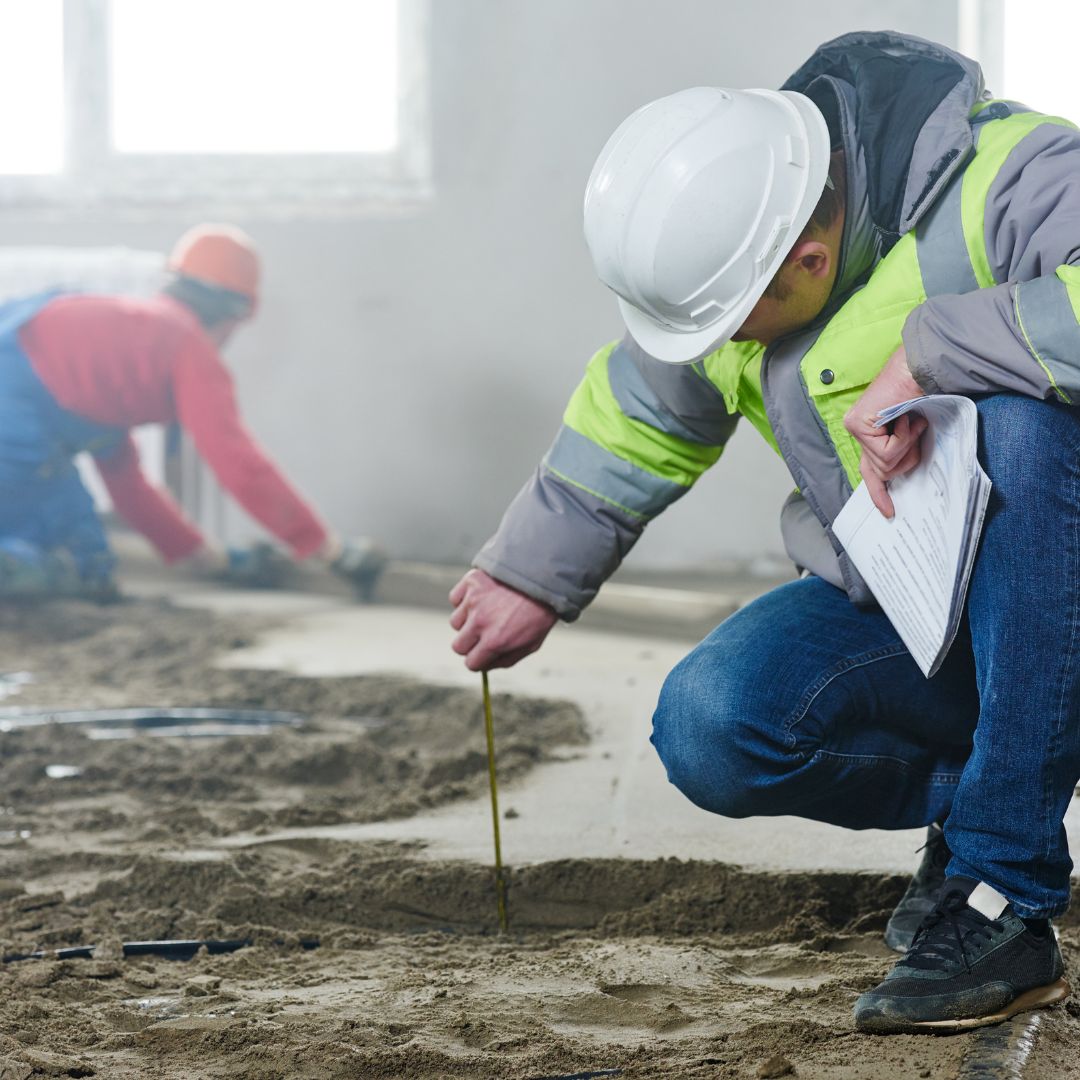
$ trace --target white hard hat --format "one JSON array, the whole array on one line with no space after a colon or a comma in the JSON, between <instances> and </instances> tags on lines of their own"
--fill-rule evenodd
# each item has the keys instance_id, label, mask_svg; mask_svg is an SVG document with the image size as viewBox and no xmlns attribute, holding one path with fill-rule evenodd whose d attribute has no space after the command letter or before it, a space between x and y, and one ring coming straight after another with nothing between
<instances>
[{"instance_id":1,"label":"white hard hat","mask_svg":"<svg viewBox=\"0 0 1080 1080\"><path fill-rule=\"evenodd\" d=\"M668 362L688 362L731 337L749 314L806 225L825 186L830 158L830 139L824 116L808 97L795 92L702 87L688 89L650 103L629 116L608 140L589 177L584 204L585 237L600 279L615 292L628 330L648 354Z\"/></svg>"}]
</instances>

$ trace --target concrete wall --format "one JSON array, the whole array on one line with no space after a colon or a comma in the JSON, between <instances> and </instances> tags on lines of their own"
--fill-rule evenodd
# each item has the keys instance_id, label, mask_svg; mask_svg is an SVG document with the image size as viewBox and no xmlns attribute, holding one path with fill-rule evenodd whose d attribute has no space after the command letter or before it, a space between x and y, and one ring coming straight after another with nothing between
<instances>
[{"instance_id":1,"label":"concrete wall","mask_svg":"<svg viewBox=\"0 0 1080 1080\"><path fill-rule=\"evenodd\" d=\"M435 191L432 203L410 216L359 216L342 221L241 219L266 253L267 295L259 320L230 349L250 424L340 529L378 533L399 556L441 560L466 559L496 526L502 510L544 451L589 354L621 331L613 299L594 279L580 229L582 190L595 155L615 125L639 103L695 83L777 86L819 42L852 29L893 28L955 44L956 4L934 0L776 0L762 4L684 0L432 0L431 42ZM747 426L716 470L651 528L632 558L642 567L684 567L781 552L775 514L789 483L784 469ZM165 249L182 227L214 211L197 206L150 222L123 219L38 221L6 216L2 234L7 243L121 244Z\"/></svg>"}]
</instances>

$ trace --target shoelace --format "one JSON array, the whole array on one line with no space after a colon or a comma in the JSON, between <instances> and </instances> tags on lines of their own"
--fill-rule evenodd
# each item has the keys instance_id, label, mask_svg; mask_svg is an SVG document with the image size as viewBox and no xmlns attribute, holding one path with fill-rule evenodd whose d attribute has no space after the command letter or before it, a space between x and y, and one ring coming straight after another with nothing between
<instances>
[{"instance_id":1,"label":"shoelace","mask_svg":"<svg viewBox=\"0 0 1080 1080\"><path fill-rule=\"evenodd\" d=\"M964 893L958 890L949 890L938 902L917 930L911 946L901 963L906 966L926 970L944 970L961 962L970 974L971 964L968 952L968 942L976 946L983 937L988 940L1005 928L1000 921L987 919L969 907Z\"/></svg>"},{"instance_id":2,"label":"shoelace","mask_svg":"<svg viewBox=\"0 0 1080 1080\"><path fill-rule=\"evenodd\" d=\"M931 862L936 869L943 869L951 859L951 852L946 842L943 831L939 831L915 850L917 854L930 848Z\"/></svg>"}]
</instances>

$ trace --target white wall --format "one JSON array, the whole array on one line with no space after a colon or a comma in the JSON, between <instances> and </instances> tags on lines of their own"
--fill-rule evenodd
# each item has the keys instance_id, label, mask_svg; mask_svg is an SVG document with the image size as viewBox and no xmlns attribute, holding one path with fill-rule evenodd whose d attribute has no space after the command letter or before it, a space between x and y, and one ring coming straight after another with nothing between
<instances>
[{"instance_id":1,"label":"white wall","mask_svg":"<svg viewBox=\"0 0 1080 1080\"><path fill-rule=\"evenodd\" d=\"M266 299L259 317L230 350L251 425L331 520L344 530L376 533L403 558L466 559L496 526L502 510L546 448L588 355L621 332L613 300L595 280L581 236L580 199L592 161L612 129L639 103L692 84L778 85L820 41L854 29L892 28L955 44L956 4L937 0L776 0L757 4L695 0L431 0L435 199L411 216L325 221L238 219L263 246L267 280ZM721 464L649 531L632 558L641 566L691 566L780 552L777 506L790 484L782 467L749 428L738 434ZM150 222L118 219L37 221L9 215L0 224L5 243L123 244L166 249L180 229L215 212L198 206Z\"/></svg>"}]
</instances>

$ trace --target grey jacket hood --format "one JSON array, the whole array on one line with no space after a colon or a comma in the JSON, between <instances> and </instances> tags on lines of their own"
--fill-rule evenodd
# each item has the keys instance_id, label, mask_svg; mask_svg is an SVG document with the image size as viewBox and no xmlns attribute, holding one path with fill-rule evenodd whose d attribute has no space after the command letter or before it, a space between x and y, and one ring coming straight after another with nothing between
<instances>
[{"instance_id":1,"label":"grey jacket hood","mask_svg":"<svg viewBox=\"0 0 1080 1080\"><path fill-rule=\"evenodd\" d=\"M781 88L805 93L821 108L830 129L834 148L857 149L859 173L855 191L849 191L849 201L864 201L869 234L859 247L873 247L876 258L887 253L895 242L918 223L958 169L962 167L974 148L969 114L977 102L986 97L981 69L976 62L940 45L915 37L889 32L853 32L821 45ZM864 262L866 253L851 252L851 262ZM850 267L858 273L870 267Z\"/></svg>"}]
</instances>

